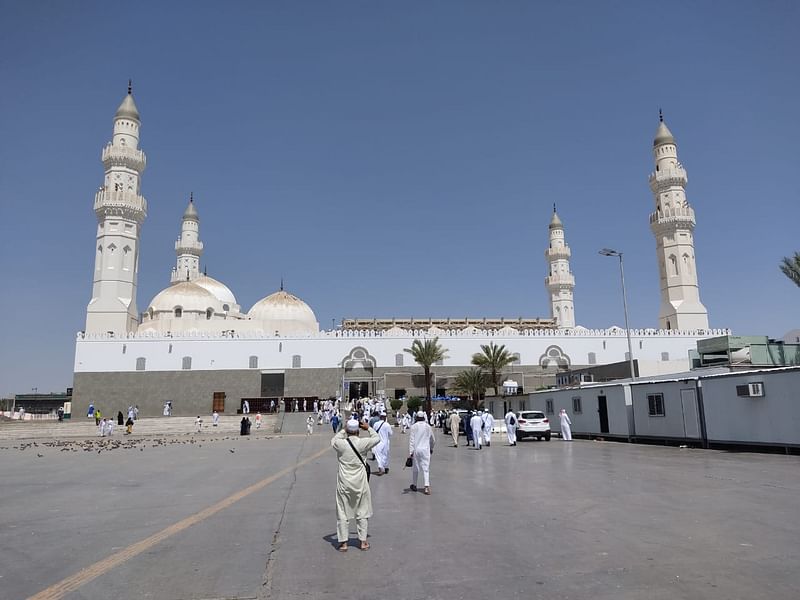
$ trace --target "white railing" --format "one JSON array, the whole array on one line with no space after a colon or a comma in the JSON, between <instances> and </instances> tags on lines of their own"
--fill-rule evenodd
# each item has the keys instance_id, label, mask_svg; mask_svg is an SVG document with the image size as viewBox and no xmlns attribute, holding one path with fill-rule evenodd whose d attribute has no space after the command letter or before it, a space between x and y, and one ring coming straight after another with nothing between
<instances>
[{"instance_id":1,"label":"white railing","mask_svg":"<svg viewBox=\"0 0 800 600\"><path fill-rule=\"evenodd\" d=\"M139 339L165 340L178 339L198 340L209 339L219 340L228 339L258 339L287 340L291 339L384 338L404 337L409 338L476 338L495 337L502 338L511 336L551 338L607 338L626 337L625 329L616 327L608 329L522 329L513 334L498 329L484 330L437 330L433 332L424 329L404 330L400 332L394 332L367 330L354 331L342 330L329 330L307 335L277 336L261 331L244 331L225 334L214 332L195 331L167 333L148 331L116 335L107 333L96 334L77 333L77 341L101 341ZM676 337L712 337L730 335L730 329L703 329L682 331L657 329L631 329L630 336L639 338Z\"/></svg>"}]
</instances>

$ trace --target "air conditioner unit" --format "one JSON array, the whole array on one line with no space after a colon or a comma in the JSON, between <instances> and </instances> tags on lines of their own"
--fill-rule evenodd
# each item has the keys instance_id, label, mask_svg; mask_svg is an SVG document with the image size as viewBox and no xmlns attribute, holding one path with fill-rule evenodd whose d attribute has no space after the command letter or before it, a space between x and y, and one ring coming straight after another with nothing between
<instances>
[{"instance_id":1,"label":"air conditioner unit","mask_svg":"<svg viewBox=\"0 0 800 600\"><path fill-rule=\"evenodd\" d=\"M764 387L763 382L752 382L750 383L736 386L737 396L744 397L764 397Z\"/></svg>"}]
</instances>

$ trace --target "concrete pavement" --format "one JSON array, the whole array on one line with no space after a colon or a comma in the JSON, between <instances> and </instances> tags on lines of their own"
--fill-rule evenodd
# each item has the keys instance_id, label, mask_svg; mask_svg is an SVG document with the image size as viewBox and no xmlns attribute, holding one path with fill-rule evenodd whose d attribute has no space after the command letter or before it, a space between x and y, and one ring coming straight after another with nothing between
<instances>
[{"instance_id":1,"label":"concrete pavement","mask_svg":"<svg viewBox=\"0 0 800 600\"><path fill-rule=\"evenodd\" d=\"M395 429L390 475L372 478L374 516L370 523L371 551L335 551L335 457L329 450L330 427L322 427L314 435L216 436L175 438L169 443L144 439L128 449L76 453L49 447L3 450L0 471L0 587L2 598L26 598L78 573L74 592L51 591L50 598L156 598L166 600L228 598L454 598L665 599L796 598L800 583L800 497L799 458L580 441L523 442L510 449L498 434L489 449L450 448L441 434L432 461L432 497L408 491L410 472L402 469L408 437ZM120 554L121 560L92 580L93 566ZM266 480L263 485L226 505L224 501ZM223 501L223 507L207 515L205 511ZM150 536L157 536L143 547L133 547ZM281 470L308 459L297 470Z\"/></svg>"}]
</instances>

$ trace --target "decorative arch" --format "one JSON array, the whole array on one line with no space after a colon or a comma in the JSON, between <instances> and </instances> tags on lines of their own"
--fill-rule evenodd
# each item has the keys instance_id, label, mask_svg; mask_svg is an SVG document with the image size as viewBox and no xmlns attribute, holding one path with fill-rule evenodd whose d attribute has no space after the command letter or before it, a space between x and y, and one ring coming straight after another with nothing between
<instances>
[{"instance_id":1,"label":"decorative arch","mask_svg":"<svg viewBox=\"0 0 800 600\"><path fill-rule=\"evenodd\" d=\"M552 365L558 368L567 369L571 364L571 360L558 345L550 345L539 358L539 363L542 368L546 368Z\"/></svg>"},{"instance_id":2,"label":"decorative arch","mask_svg":"<svg viewBox=\"0 0 800 600\"><path fill-rule=\"evenodd\" d=\"M370 355L367 349L361 346L357 346L352 348L348 355L341 360L340 365L346 370L350 370L358 368L369 370L373 369L377 366L377 362L374 356Z\"/></svg>"}]
</instances>

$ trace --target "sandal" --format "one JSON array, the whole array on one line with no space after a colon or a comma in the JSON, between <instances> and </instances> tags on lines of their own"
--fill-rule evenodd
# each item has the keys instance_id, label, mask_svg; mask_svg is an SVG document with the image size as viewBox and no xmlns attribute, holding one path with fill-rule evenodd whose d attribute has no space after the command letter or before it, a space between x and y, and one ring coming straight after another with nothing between
<instances>
[{"instance_id":1,"label":"sandal","mask_svg":"<svg viewBox=\"0 0 800 600\"><path fill-rule=\"evenodd\" d=\"M347 542L344 542L339 545L338 550L340 552L347 552L348 548L348 546Z\"/></svg>"},{"instance_id":2,"label":"sandal","mask_svg":"<svg viewBox=\"0 0 800 600\"><path fill-rule=\"evenodd\" d=\"M423 493L426 495L431 495L431 491L429 486L426 486L424 489Z\"/></svg>"},{"instance_id":3,"label":"sandal","mask_svg":"<svg viewBox=\"0 0 800 600\"><path fill-rule=\"evenodd\" d=\"M360 548L361 551L368 551L370 548L370 544L367 542L365 541L361 543Z\"/></svg>"},{"instance_id":4,"label":"sandal","mask_svg":"<svg viewBox=\"0 0 800 600\"><path fill-rule=\"evenodd\" d=\"M418 490L417 486L412 484L413 485L410 485L409 489L414 492L417 492Z\"/></svg>"}]
</instances>

